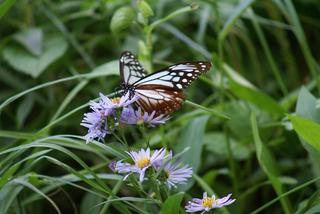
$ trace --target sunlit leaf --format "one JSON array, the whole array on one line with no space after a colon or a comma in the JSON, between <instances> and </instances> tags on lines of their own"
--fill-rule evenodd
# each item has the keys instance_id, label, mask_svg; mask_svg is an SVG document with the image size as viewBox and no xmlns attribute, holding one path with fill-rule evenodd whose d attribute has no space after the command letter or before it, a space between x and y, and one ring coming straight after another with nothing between
<instances>
[{"instance_id":1,"label":"sunlit leaf","mask_svg":"<svg viewBox=\"0 0 320 214\"><path fill-rule=\"evenodd\" d=\"M134 10L130 7L125 6L118 9L114 14L112 18L110 23L110 27L112 32L117 33L129 27L133 21L134 19L134 14L135 16Z\"/></svg>"},{"instance_id":2,"label":"sunlit leaf","mask_svg":"<svg viewBox=\"0 0 320 214\"><path fill-rule=\"evenodd\" d=\"M16 40L22 45L32 54L38 56L40 56L43 50L43 33L42 29L38 28L32 28L18 33L14 35L14 39Z\"/></svg>"},{"instance_id":3,"label":"sunlit leaf","mask_svg":"<svg viewBox=\"0 0 320 214\"><path fill-rule=\"evenodd\" d=\"M318 108L316 107L317 103L316 99L306 88L302 87L299 94L297 102L296 110L296 114L303 117L303 118L308 119L315 122L319 124L320 122L320 112ZM314 173L319 176L320 174L320 155L319 150L316 149L310 142L306 142L303 136L299 134L298 130L296 130L298 133L303 146L308 151L309 155L310 161L313 167L312 168Z\"/></svg>"},{"instance_id":4,"label":"sunlit leaf","mask_svg":"<svg viewBox=\"0 0 320 214\"><path fill-rule=\"evenodd\" d=\"M67 49L67 44L65 40L62 36L57 35L53 36L49 36L46 38L44 38L43 51L39 56L35 56L30 53L22 47L11 45L6 46L3 51L3 55L6 61L13 67L18 71L22 72L31 76L34 78L38 77L46 68L64 54Z\"/></svg>"},{"instance_id":5,"label":"sunlit leaf","mask_svg":"<svg viewBox=\"0 0 320 214\"><path fill-rule=\"evenodd\" d=\"M312 121L299 116L295 116L292 115L288 116L292 123L294 129L305 142L306 142L319 152L320 152L320 125Z\"/></svg>"}]
</instances>

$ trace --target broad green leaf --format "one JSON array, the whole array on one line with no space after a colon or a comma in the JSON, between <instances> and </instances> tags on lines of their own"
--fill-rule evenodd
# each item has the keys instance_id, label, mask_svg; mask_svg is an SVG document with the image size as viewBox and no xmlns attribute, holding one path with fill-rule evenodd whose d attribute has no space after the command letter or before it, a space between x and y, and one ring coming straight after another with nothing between
<instances>
[{"instance_id":1,"label":"broad green leaf","mask_svg":"<svg viewBox=\"0 0 320 214\"><path fill-rule=\"evenodd\" d=\"M319 152L317 153L320 154L320 125L312 121L299 116L296 116L290 115L289 118L291 121L294 129L303 140L310 145Z\"/></svg>"},{"instance_id":2,"label":"broad green leaf","mask_svg":"<svg viewBox=\"0 0 320 214\"><path fill-rule=\"evenodd\" d=\"M181 192L174 194L167 198L163 205L161 209L161 214L175 214L179 213L180 205L183 198L184 194L183 192Z\"/></svg>"},{"instance_id":3,"label":"broad green leaf","mask_svg":"<svg viewBox=\"0 0 320 214\"><path fill-rule=\"evenodd\" d=\"M95 68L91 73L93 75L102 75L100 74L109 75L119 75L119 62L118 60L114 60L103 64Z\"/></svg>"},{"instance_id":4,"label":"broad green leaf","mask_svg":"<svg viewBox=\"0 0 320 214\"><path fill-rule=\"evenodd\" d=\"M53 35L44 38L43 51L39 56L35 56L29 53L28 51L21 47L12 45L9 45L4 48L3 53L4 59L14 68L19 71L29 75L35 78L37 77L51 64L64 54L67 49L67 43L63 37L58 35Z\"/></svg>"},{"instance_id":5,"label":"broad green leaf","mask_svg":"<svg viewBox=\"0 0 320 214\"><path fill-rule=\"evenodd\" d=\"M16 1L17 0L5 0L4 2L0 2L0 18L6 14L9 9L13 6Z\"/></svg>"},{"instance_id":6,"label":"broad green leaf","mask_svg":"<svg viewBox=\"0 0 320 214\"><path fill-rule=\"evenodd\" d=\"M232 79L229 79L229 85L230 89L234 94L240 98L245 100L255 105L261 109L273 115L277 115L282 116L285 112L285 110L272 98L266 94L259 90L254 88L248 87L245 86L240 84Z\"/></svg>"},{"instance_id":7,"label":"broad green leaf","mask_svg":"<svg viewBox=\"0 0 320 214\"><path fill-rule=\"evenodd\" d=\"M311 120L317 123L320 123L320 113L319 109L316 108L317 102L316 98L304 87L302 87L299 93L298 100L297 99L296 113L298 116L302 116L303 118ZM308 142L305 142L304 138L300 135L300 140L305 149L307 150L309 154L309 158L312 165L313 171L315 175L320 176L320 155L319 150L318 150Z\"/></svg>"},{"instance_id":8,"label":"broad green leaf","mask_svg":"<svg viewBox=\"0 0 320 214\"><path fill-rule=\"evenodd\" d=\"M205 129L209 116L202 116L195 119L190 122L184 127L182 128L180 137L178 138L177 143L175 150L176 153L183 151L186 148L191 148L181 156L182 161L184 164L188 164L193 170L195 174L200 166L202 149L204 142L203 138L204 138ZM194 181L193 182L190 178L188 184L181 186L181 190L185 190L191 187Z\"/></svg>"},{"instance_id":9,"label":"broad green leaf","mask_svg":"<svg viewBox=\"0 0 320 214\"><path fill-rule=\"evenodd\" d=\"M36 56L40 56L42 52L43 48L43 33L42 29L38 28L32 28L15 34L13 38L26 48L30 53Z\"/></svg>"},{"instance_id":10,"label":"broad green leaf","mask_svg":"<svg viewBox=\"0 0 320 214\"><path fill-rule=\"evenodd\" d=\"M142 14L144 18L149 18L149 17L154 15L153 11L149 4L146 1L142 0L138 0L138 8L141 13Z\"/></svg>"},{"instance_id":11,"label":"broad green leaf","mask_svg":"<svg viewBox=\"0 0 320 214\"><path fill-rule=\"evenodd\" d=\"M320 212L320 205L319 205L312 207L312 208L305 212L305 214L319 214Z\"/></svg>"},{"instance_id":12,"label":"broad green leaf","mask_svg":"<svg viewBox=\"0 0 320 214\"><path fill-rule=\"evenodd\" d=\"M80 213L82 214L86 214L90 213L91 214L96 214L100 213L101 207L102 206L95 206L98 204L102 202L103 200L103 198L99 196L95 195L91 193L86 193L83 198L81 202L80 209Z\"/></svg>"},{"instance_id":13,"label":"broad green leaf","mask_svg":"<svg viewBox=\"0 0 320 214\"><path fill-rule=\"evenodd\" d=\"M111 31L114 33L118 33L123 30L127 28L133 23L135 14L133 9L130 7L126 6L118 9L114 14L111 20L110 25Z\"/></svg>"},{"instance_id":14,"label":"broad green leaf","mask_svg":"<svg viewBox=\"0 0 320 214\"><path fill-rule=\"evenodd\" d=\"M269 150L263 143L260 138L259 133L256 117L254 113L251 114L251 119L252 129L257 158L261 167L263 170L267 175L272 185L278 196L282 195L284 193L283 188L283 187L279 178L280 176L276 161ZM282 197L280 200L282 206L285 213L288 213L286 214L292 213L291 206L289 201L287 197Z\"/></svg>"},{"instance_id":15,"label":"broad green leaf","mask_svg":"<svg viewBox=\"0 0 320 214\"><path fill-rule=\"evenodd\" d=\"M231 119L226 122L226 123L228 127L231 131L234 136L239 139L243 139L247 138L252 135L251 128L250 119L251 109L255 107L254 106L248 105L248 103L241 101L233 101L227 104L226 107L226 111L230 117Z\"/></svg>"},{"instance_id":16,"label":"broad green leaf","mask_svg":"<svg viewBox=\"0 0 320 214\"><path fill-rule=\"evenodd\" d=\"M304 87L302 87L299 93L297 103L296 110L296 114L303 117L314 121L318 123L320 123L320 110L316 108L317 103L317 99Z\"/></svg>"},{"instance_id":17,"label":"broad green leaf","mask_svg":"<svg viewBox=\"0 0 320 214\"><path fill-rule=\"evenodd\" d=\"M226 138L224 134L219 132L210 132L212 133L207 133L204 138L204 142L206 147L206 150L210 152L214 156L214 160L226 160L228 157L227 143ZM237 151L233 153L235 160L244 160L250 157L250 151L248 147L244 145L232 138L230 140L231 151Z\"/></svg>"}]
</instances>

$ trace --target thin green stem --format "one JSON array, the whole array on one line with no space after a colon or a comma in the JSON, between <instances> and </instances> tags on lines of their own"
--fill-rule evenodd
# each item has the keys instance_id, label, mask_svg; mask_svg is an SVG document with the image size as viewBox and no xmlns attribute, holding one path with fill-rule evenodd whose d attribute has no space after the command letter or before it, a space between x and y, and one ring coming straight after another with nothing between
<instances>
[{"instance_id":1,"label":"thin green stem","mask_svg":"<svg viewBox=\"0 0 320 214\"><path fill-rule=\"evenodd\" d=\"M255 30L258 36L260 42L263 48L263 50L266 56L271 69L280 88L284 96L288 94L288 90L281 76L280 71L277 66L273 57L270 49L266 39L261 28L258 23L255 17L254 11L250 8L249 7L248 11L251 17L251 20Z\"/></svg>"},{"instance_id":2,"label":"thin green stem","mask_svg":"<svg viewBox=\"0 0 320 214\"><path fill-rule=\"evenodd\" d=\"M304 183L305 184L300 185L297 187L292 189L270 201L257 209L250 213L251 214L255 214L260 212L270 206L278 201L282 198L288 196L288 195L293 193L299 190L320 180L320 176L309 181Z\"/></svg>"},{"instance_id":3,"label":"thin green stem","mask_svg":"<svg viewBox=\"0 0 320 214\"><path fill-rule=\"evenodd\" d=\"M93 72L95 73L81 74L77 75L60 79L44 83L33 87L19 93L13 96L12 96L3 102L0 106L0 115L2 110L2 109L9 104L23 96L34 91L47 87L60 83L69 81L73 80L86 78L89 79L96 78L102 76L109 75L101 72Z\"/></svg>"},{"instance_id":4,"label":"thin green stem","mask_svg":"<svg viewBox=\"0 0 320 214\"><path fill-rule=\"evenodd\" d=\"M165 22L181 14L192 11L198 9L198 5L194 4L191 5L186 7L185 7L175 11L167 16L154 22L150 25L146 27L146 40L147 48L150 50L152 50L152 32L156 27Z\"/></svg>"},{"instance_id":5,"label":"thin green stem","mask_svg":"<svg viewBox=\"0 0 320 214\"><path fill-rule=\"evenodd\" d=\"M50 122L54 121L62 112L66 107L73 99L78 93L79 92L87 85L89 81L87 80L82 80L79 84L75 86L65 98L52 118L51 118Z\"/></svg>"},{"instance_id":6,"label":"thin green stem","mask_svg":"<svg viewBox=\"0 0 320 214\"><path fill-rule=\"evenodd\" d=\"M230 118L229 116L223 113L216 111L212 109L207 108L201 105L200 105L188 100L186 100L185 103L196 108L203 110L210 113L215 116L225 119L229 120Z\"/></svg>"},{"instance_id":7,"label":"thin green stem","mask_svg":"<svg viewBox=\"0 0 320 214\"><path fill-rule=\"evenodd\" d=\"M231 169L231 173L233 186L235 193L234 191L235 196L238 196L239 194L239 188L237 174L236 170L236 166L233 153L231 148L231 144L229 135L229 131L227 127L225 125L224 127L225 137L227 148L229 164Z\"/></svg>"}]
</instances>

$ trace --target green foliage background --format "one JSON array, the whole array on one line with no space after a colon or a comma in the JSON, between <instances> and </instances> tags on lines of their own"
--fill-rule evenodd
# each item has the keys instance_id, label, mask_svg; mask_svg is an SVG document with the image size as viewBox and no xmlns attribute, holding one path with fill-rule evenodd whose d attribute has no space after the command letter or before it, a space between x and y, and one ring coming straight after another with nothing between
<instances>
[{"instance_id":1,"label":"green foliage background","mask_svg":"<svg viewBox=\"0 0 320 214\"><path fill-rule=\"evenodd\" d=\"M221 196L231 192L236 200L234 204L218 211L224 213L319 213L320 139L320 115L318 98L319 92L320 4L318 0L227 0L179 1L159 0L139 1L117 0L28 1L2 0L0 4L0 203L0 213L159 213L183 213L185 203L193 197L201 197L204 191ZM86 131L80 124L84 113L88 110L88 101L96 98L99 92L109 94L119 88L118 58L123 50L129 50L136 54L147 70L151 72L177 62L206 59L213 62L213 69L194 83L186 92L188 100L178 112L174 113L170 122L157 128L141 130L136 127L126 127L125 134L132 149L138 149L149 144L152 148L167 147L177 153L183 152L179 158L193 167L195 174L189 183L173 191L167 201L156 204L149 198L141 198L135 189L126 185L121 176L115 175L107 168L110 161L122 158L125 150L113 136L108 136L105 143L94 142L86 145L82 137Z\"/></svg>"}]
</instances>

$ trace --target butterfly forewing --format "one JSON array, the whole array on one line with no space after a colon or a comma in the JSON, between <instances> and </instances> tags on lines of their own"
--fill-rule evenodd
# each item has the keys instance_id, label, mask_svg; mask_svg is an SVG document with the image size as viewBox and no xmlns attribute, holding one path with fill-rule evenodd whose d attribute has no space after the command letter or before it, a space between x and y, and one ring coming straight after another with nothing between
<instances>
[{"instance_id":1,"label":"butterfly forewing","mask_svg":"<svg viewBox=\"0 0 320 214\"><path fill-rule=\"evenodd\" d=\"M142 78L146 76L145 70L143 68L139 62L135 57L133 54L128 51L126 51L122 53L120 59L120 75L122 82L126 85L131 85L137 81L142 79Z\"/></svg>"},{"instance_id":2,"label":"butterfly forewing","mask_svg":"<svg viewBox=\"0 0 320 214\"><path fill-rule=\"evenodd\" d=\"M197 61L195 62L188 62L176 64L154 73L145 77L134 83L135 88L139 88L144 85L160 85L172 88L178 90L184 89L190 85L192 81L196 79L203 73L207 72L211 68L211 63L203 61Z\"/></svg>"}]
</instances>

